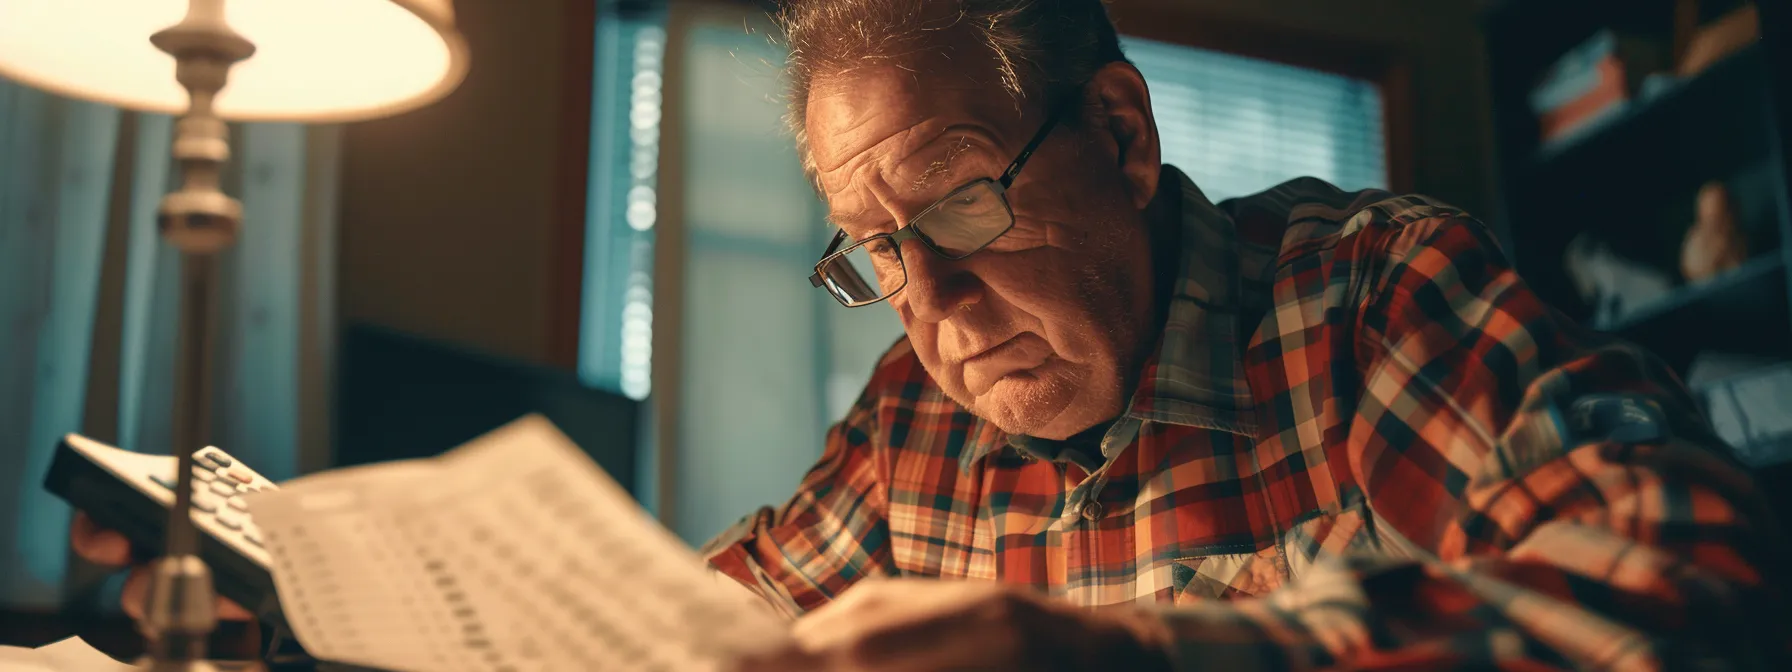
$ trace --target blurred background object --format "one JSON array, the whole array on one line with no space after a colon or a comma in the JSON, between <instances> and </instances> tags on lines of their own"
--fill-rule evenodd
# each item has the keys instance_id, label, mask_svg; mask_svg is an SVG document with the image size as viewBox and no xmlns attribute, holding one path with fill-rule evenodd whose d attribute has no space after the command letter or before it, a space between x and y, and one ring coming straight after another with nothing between
<instances>
[{"instance_id":1,"label":"blurred background object","mask_svg":"<svg viewBox=\"0 0 1792 672\"><path fill-rule=\"evenodd\" d=\"M1694 221L1687 232L1681 255L1681 272L1689 282L1703 281L1740 266L1749 255L1750 244L1738 226L1729 191L1721 182L1708 182L1700 187L1697 197Z\"/></svg>"},{"instance_id":2,"label":"blurred background object","mask_svg":"<svg viewBox=\"0 0 1792 672\"><path fill-rule=\"evenodd\" d=\"M599 419L579 441L685 540L698 543L753 508L785 499L900 328L887 309L845 310L803 282L830 234L781 124L780 47L761 3L730 0L454 0L458 24L478 59L462 86L438 104L387 119L330 126L240 125L233 185L255 222L231 256L218 441L274 477L445 450L476 426L524 409ZM1385 0L1112 0L1110 10L1151 87L1167 161L1187 170L1214 198L1241 195L1299 175L1433 196L1487 220L1532 286L1576 318L1663 351L1695 385L1771 370L1792 343L1782 246L1786 192L1775 52L1780 0L1759 7L1760 39L1687 72L1695 34L1747 3L1590 0ZM115 608L90 569L68 564L62 522L47 520L37 481L51 445L13 427L52 437L71 428L155 451L167 363L168 325L153 321L168 285L124 280L165 277L169 262L134 241L154 238L105 204L151 177L118 177L119 164L165 170L166 119L70 102L0 83L0 229L15 240L67 240L26 249L0 243L0 311L0 355L0 403L1 467L0 504L0 578L0 623L14 641L50 641L53 629L97 629ZM1547 140L1538 119L1554 104L1579 100L1598 118ZM1700 188L1722 183L1734 223L1697 215ZM1707 405L1777 387L1758 386L1699 387ZM1772 436L1766 420L1730 421L1732 442ZM1732 417L1792 417L1785 403L1766 402ZM1715 273L1696 285L1682 263L1688 256ZM1687 240L1714 242L1715 255L1686 249ZM1572 68L1554 64L1589 41Z\"/></svg>"},{"instance_id":3,"label":"blurred background object","mask_svg":"<svg viewBox=\"0 0 1792 672\"><path fill-rule=\"evenodd\" d=\"M1681 40L1686 46L1679 56L1675 72L1682 77L1698 74L1721 59L1748 47L1760 38L1759 15L1755 5L1747 3L1702 3L1691 0L1682 0L1682 4L1703 8L1708 7L1729 8L1716 18L1708 21L1696 20L1689 26L1677 26L1687 31ZM1709 17L1711 11L1699 12Z\"/></svg>"}]
</instances>

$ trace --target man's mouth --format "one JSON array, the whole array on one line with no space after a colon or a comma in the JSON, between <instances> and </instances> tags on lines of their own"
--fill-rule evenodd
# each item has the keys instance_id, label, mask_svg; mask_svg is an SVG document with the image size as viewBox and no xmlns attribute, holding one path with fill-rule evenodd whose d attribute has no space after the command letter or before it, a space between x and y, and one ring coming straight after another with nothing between
<instances>
[{"instance_id":1,"label":"man's mouth","mask_svg":"<svg viewBox=\"0 0 1792 672\"><path fill-rule=\"evenodd\" d=\"M1024 332L999 342L976 353L963 361L965 365L999 356L1003 352L1016 346L1018 340L1028 334Z\"/></svg>"},{"instance_id":2,"label":"man's mouth","mask_svg":"<svg viewBox=\"0 0 1792 672\"><path fill-rule=\"evenodd\" d=\"M1046 362L1054 352L1049 343L1036 334L1024 332L985 350L964 361L962 368L964 383L973 395L982 395L1005 377L1032 369Z\"/></svg>"}]
</instances>

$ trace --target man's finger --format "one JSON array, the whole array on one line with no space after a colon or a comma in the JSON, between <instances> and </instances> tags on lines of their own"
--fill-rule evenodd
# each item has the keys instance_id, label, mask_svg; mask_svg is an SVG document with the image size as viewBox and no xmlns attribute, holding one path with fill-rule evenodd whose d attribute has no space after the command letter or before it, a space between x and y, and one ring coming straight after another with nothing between
<instances>
[{"instance_id":1,"label":"man's finger","mask_svg":"<svg viewBox=\"0 0 1792 672\"><path fill-rule=\"evenodd\" d=\"M134 619L140 619L143 614L151 577L151 570L147 567L137 567L132 570L125 583L121 599L123 610ZM216 618L225 621L248 621L254 618L253 614L241 606L229 600L219 597L215 606Z\"/></svg>"},{"instance_id":2,"label":"man's finger","mask_svg":"<svg viewBox=\"0 0 1792 672\"><path fill-rule=\"evenodd\" d=\"M119 567L129 564L131 559L131 544L124 536L114 531L102 528L83 512L77 511L72 524L70 533L71 545L76 554L89 562L101 565Z\"/></svg>"},{"instance_id":3,"label":"man's finger","mask_svg":"<svg viewBox=\"0 0 1792 672\"><path fill-rule=\"evenodd\" d=\"M1025 652L1017 650L1018 634L1010 623L993 622L976 609L936 613L927 617L888 625L865 633L832 654L837 658L844 658L847 668L897 672L970 669L983 670L1010 669L1010 665L1018 665Z\"/></svg>"},{"instance_id":4,"label":"man's finger","mask_svg":"<svg viewBox=\"0 0 1792 672\"><path fill-rule=\"evenodd\" d=\"M964 583L933 580L912 580L876 578L862 581L833 600L799 618L793 625L791 633L808 650L829 648L841 642L890 624L926 617L960 598Z\"/></svg>"}]
</instances>

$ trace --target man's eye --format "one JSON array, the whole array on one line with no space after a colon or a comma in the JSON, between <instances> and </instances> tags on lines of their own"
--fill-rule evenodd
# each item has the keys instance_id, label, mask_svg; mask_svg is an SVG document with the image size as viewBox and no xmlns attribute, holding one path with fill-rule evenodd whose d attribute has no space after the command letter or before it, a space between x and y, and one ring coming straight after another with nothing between
<instances>
[{"instance_id":1,"label":"man's eye","mask_svg":"<svg viewBox=\"0 0 1792 672\"><path fill-rule=\"evenodd\" d=\"M955 207L964 210L971 210L982 206L989 200L988 195L979 189L975 189L957 194L950 199L950 203Z\"/></svg>"},{"instance_id":2,"label":"man's eye","mask_svg":"<svg viewBox=\"0 0 1792 672\"><path fill-rule=\"evenodd\" d=\"M995 206L997 202L995 198L982 189L973 189L949 196L942 205L941 209L956 215L977 215Z\"/></svg>"}]
</instances>

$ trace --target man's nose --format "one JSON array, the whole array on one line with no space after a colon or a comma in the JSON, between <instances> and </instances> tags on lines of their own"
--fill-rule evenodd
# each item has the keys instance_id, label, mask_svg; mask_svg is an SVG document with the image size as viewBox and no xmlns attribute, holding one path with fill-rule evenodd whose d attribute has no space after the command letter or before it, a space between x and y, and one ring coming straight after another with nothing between
<instances>
[{"instance_id":1,"label":"man's nose","mask_svg":"<svg viewBox=\"0 0 1792 672\"><path fill-rule=\"evenodd\" d=\"M964 306L973 305L979 301L983 290L981 282L965 265L964 260L949 260L935 253L920 241L911 239L903 243L902 255L908 281L902 293L915 318L932 323L942 321Z\"/></svg>"}]
</instances>

